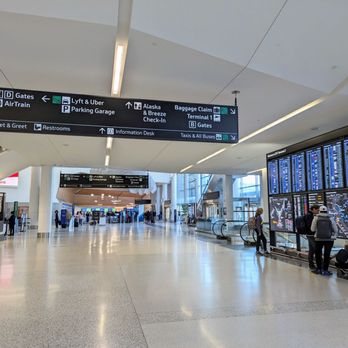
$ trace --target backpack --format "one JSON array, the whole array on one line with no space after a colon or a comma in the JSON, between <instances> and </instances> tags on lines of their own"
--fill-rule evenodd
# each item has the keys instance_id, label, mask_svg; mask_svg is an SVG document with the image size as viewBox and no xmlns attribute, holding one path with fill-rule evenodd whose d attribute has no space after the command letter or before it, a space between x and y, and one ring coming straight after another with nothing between
<instances>
[{"instance_id":1,"label":"backpack","mask_svg":"<svg viewBox=\"0 0 348 348\"><path fill-rule=\"evenodd\" d=\"M256 229L256 220L254 216L249 218L248 219L248 228L251 229Z\"/></svg>"},{"instance_id":2,"label":"backpack","mask_svg":"<svg viewBox=\"0 0 348 348\"><path fill-rule=\"evenodd\" d=\"M332 223L330 217L322 216L318 216L317 220L317 224L315 237L317 240L330 241L331 241L333 234L334 236L334 231L332 225Z\"/></svg>"},{"instance_id":3,"label":"backpack","mask_svg":"<svg viewBox=\"0 0 348 348\"><path fill-rule=\"evenodd\" d=\"M348 251L344 249L342 249L337 253L336 258L337 262L342 265L346 264L348 260Z\"/></svg>"},{"instance_id":4,"label":"backpack","mask_svg":"<svg viewBox=\"0 0 348 348\"><path fill-rule=\"evenodd\" d=\"M307 234L306 221L305 216L300 216L295 219L295 225L297 233L303 235Z\"/></svg>"}]
</instances>

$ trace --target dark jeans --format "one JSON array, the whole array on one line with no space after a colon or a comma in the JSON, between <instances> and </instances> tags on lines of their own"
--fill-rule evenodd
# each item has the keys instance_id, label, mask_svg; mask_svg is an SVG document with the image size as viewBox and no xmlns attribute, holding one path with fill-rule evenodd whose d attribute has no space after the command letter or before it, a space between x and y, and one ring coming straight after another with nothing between
<instances>
[{"instance_id":1,"label":"dark jeans","mask_svg":"<svg viewBox=\"0 0 348 348\"><path fill-rule=\"evenodd\" d=\"M14 235L14 225L9 225L9 235Z\"/></svg>"},{"instance_id":2,"label":"dark jeans","mask_svg":"<svg viewBox=\"0 0 348 348\"><path fill-rule=\"evenodd\" d=\"M308 246L308 260L310 269L315 267L314 260L315 250L316 246L315 237L313 236L308 236L307 234Z\"/></svg>"},{"instance_id":3,"label":"dark jeans","mask_svg":"<svg viewBox=\"0 0 348 348\"><path fill-rule=\"evenodd\" d=\"M262 241L264 251L267 251L267 242L266 238L263 233L263 232L259 234L255 229L255 232L257 236L256 247L256 251L258 252L260 248L261 242Z\"/></svg>"},{"instance_id":4,"label":"dark jeans","mask_svg":"<svg viewBox=\"0 0 348 348\"><path fill-rule=\"evenodd\" d=\"M316 252L315 252L317 267L318 269L322 269L324 271L328 271L328 269L330 261L330 255L334 242L335 241L317 241L315 242L316 246ZM322 250L324 246L324 262L322 266Z\"/></svg>"}]
</instances>

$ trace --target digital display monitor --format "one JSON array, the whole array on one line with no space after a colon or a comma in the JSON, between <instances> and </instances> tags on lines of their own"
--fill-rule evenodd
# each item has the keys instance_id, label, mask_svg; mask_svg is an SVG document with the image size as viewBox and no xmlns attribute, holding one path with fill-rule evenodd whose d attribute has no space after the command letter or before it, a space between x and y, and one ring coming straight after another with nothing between
<instances>
[{"instance_id":1,"label":"digital display monitor","mask_svg":"<svg viewBox=\"0 0 348 348\"><path fill-rule=\"evenodd\" d=\"M348 138L347 138L345 139L344 140L344 151L345 167L345 173L346 181L346 185L348 188Z\"/></svg>"},{"instance_id":2,"label":"digital display monitor","mask_svg":"<svg viewBox=\"0 0 348 348\"><path fill-rule=\"evenodd\" d=\"M325 188L328 189L343 188L343 173L342 150L342 144L340 140L336 142L331 144L324 145L323 149L324 157Z\"/></svg>"},{"instance_id":3,"label":"digital display monitor","mask_svg":"<svg viewBox=\"0 0 348 348\"><path fill-rule=\"evenodd\" d=\"M315 190L322 190L323 188L323 183L322 164L321 147L317 147L306 151L307 167L307 176L308 190L312 191Z\"/></svg>"},{"instance_id":4,"label":"digital display monitor","mask_svg":"<svg viewBox=\"0 0 348 348\"><path fill-rule=\"evenodd\" d=\"M290 156L286 156L288 157L280 158L279 161L279 177L280 189L280 193L291 193L291 167L290 162L291 164Z\"/></svg>"},{"instance_id":5,"label":"digital display monitor","mask_svg":"<svg viewBox=\"0 0 348 348\"><path fill-rule=\"evenodd\" d=\"M278 194L279 192L279 186L278 167L278 160L268 161L268 176L269 190L269 194Z\"/></svg>"},{"instance_id":6,"label":"digital display monitor","mask_svg":"<svg viewBox=\"0 0 348 348\"><path fill-rule=\"evenodd\" d=\"M320 205L318 206L324 205L324 193L322 192L318 192L320 193L309 193L308 196L308 202L309 208L313 205Z\"/></svg>"},{"instance_id":7,"label":"digital display monitor","mask_svg":"<svg viewBox=\"0 0 348 348\"><path fill-rule=\"evenodd\" d=\"M294 196L293 194L294 213L294 217L295 219L308 213L308 199L307 194L295 194Z\"/></svg>"},{"instance_id":8,"label":"digital display monitor","mask_svg":"<svg viewBox=\"0 0 348 348\"><path fill-rule=\"evenodd\" d=\"M304 152L300 152L291 156L292 162L292 182L293 192L297 192L306 191L305 178L306 174L305 169L305 156Z\"/></svg>"},{"instance_id":9,"label":"digital display monitor","mask_svg":"<svg viewBox=\"0 0 348 348\"><path fill-rule=\"evenodd\" d=\"M269 198L270 208L270 226L271 230L275 231L284 232L294 232L292 200L291 196L274 196Z\"/></svg>"},{"instance_id":10,"label":"digital display monitor","mask_svg":"<svg viewBox=\"0 0 348 348\"><path fill-rule=\"evenodd\" d=\"M326 192L326 198L328 211L331 216L335 219L338 229L338 237L348 239L348 190L343 190L345 191Z\"/></svg>"}]
</instances>

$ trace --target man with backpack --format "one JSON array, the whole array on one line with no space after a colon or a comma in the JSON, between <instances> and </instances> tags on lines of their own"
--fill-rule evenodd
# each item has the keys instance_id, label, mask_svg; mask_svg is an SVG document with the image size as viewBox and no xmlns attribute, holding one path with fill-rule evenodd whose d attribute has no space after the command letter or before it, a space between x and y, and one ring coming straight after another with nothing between
<instances>
[{"instance_id":1,"label":"man with backpack","mask_svg":"<svg viewBox=\"0 0 348 348\"><path fill-rule=\"evenodd\" d=\"M330 254L335 240L338 232L337 226L334 220L328 215L327 207L323 205L324 206L320 206L318 215L314 216L311 227L312 232L314 232L315 240L315 252L317 268L312 272L317 274L321 274L325 276L329 276L333 274L328 270L330 261ZM322 250L324 246L324 262L322 262Z\"/></svg>"},{"instance_id":2,"label":"man with backpack","mask_svg":"<svg viewBox=\"0 0 348 348\"><path fill-rule=\"evenodd\" d=\"M310 207L310 208L309 212L303 217L304 224L304 228L305 230L303 234L306 234L307 239L308 243L308 259L309 267L311 271L316 270L316 267L314 263L315 249L316 242L315 241L314 232L312 232L311 227L313 220L314 216L318 214L319 212L319 205L315 204Z\"/></svg>"}]
</instances>

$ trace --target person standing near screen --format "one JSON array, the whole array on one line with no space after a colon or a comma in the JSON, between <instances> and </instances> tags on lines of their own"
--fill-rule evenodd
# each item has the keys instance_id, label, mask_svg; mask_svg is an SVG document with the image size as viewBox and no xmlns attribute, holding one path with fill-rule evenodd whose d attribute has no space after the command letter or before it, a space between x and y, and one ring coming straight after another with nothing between
<instances>
[{"instance_id":1,"label":"person standing near screen","mask_svg":"<svg viewBox=\"0 0 348 348\"><path fill-rule=\"evenodd\" d=\"M319 212L319 205L315 204L311 206L309 211L304 217L305 226L306 230L306 235L308 242L308 261L310 270L312 271L316 270L316 267L314 263L315 250L315 246L316 244L315 239L314 232L312 232L311 227L313 220L314 216L316 216Z\"/></svg>"},{"instance_id":2,"label":"person standing near screen","mask_svg":"<svg viewBox=\"0 0 348 348\"><path fill-rule=\"evenodd\" d=\"M260 252L259 248L260 250L261 240L262 242L265 256L266 255L270 254L269 253L267 249L267 241L265 235L264 237L263 228L263 218L262 220L263 209L259 207L256 211L255 216L255 231L257 235L256 248L256 255L264 255Z\"/></svg>"},{"instance_id":3,"label":"person standing near screen","mask_svg":"<svg viewBox=\"0 0 348 348\"><path fill-rule=\"evenodd\" d=\"M330 256L333 245L338 233L338 229L336 223L333 218L329 216L326 206L322 205L319 209L319 213L314 217L312 222L311 229L315 234L315 252L317 268L312 272L317 274L321 274L325 276L329 276L333 274L328 270L330 261ZM324 247L324 262L322 262L322 250Z\"/></svg>"}]
</instances>

